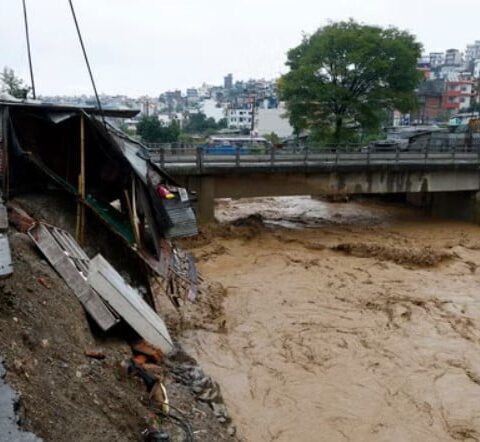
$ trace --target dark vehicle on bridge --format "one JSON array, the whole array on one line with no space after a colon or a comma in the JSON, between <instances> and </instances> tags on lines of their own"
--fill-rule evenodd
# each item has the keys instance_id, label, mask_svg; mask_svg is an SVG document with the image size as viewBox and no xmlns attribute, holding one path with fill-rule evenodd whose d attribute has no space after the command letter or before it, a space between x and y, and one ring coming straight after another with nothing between
<instances>
[{"instance_id":1,"label":"dark vehicle on bridge","mask_svg":"<svg viewBox=\"0 0 480 442\"><path fill-rule=\"evenodd\" d=\"M379 140L371 143L367 146L363 147L361 151L380 152L390 152L423 151L434 144L438 145L445 144L445 140L449 137L448 129L435 126L409 126L407 127L398 127L387 130L387 138L383 140ZM437 140L437 143L432 143L432 140Z\"/></svg>"}]
</instances>

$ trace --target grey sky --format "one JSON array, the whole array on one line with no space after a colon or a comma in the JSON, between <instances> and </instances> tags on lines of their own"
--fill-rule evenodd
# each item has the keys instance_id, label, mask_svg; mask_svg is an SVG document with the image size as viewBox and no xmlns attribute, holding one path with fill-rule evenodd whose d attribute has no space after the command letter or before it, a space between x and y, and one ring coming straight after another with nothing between
<instances>
[{"instance_id":1,"label":"grey sky","mask_svg":"<svg viewBox=\"0 0 480 442\"><path fill-rule=\"evenodd\" d=\"M155 95L168 89L196 86L203 82L221 84L224 73L233 72L235 79L262 78L273 78L285 71L284 63L286 51L300 42L302 32L310 33L328 21L352 18L370 24L393 25L413 32L424 45L427 51L457 47L463 50L466 44L480 38L480 0L470 0L323 0L75 0L75 5L99 91L107 93L123 93L135 96L146 94ZM67 94L92 93L71 17L67 0L27 0L37 87L37 94ZM27 80L28 74L21 0L0 0L0 68L7 64Z\"/></svg>"}]
</instances>

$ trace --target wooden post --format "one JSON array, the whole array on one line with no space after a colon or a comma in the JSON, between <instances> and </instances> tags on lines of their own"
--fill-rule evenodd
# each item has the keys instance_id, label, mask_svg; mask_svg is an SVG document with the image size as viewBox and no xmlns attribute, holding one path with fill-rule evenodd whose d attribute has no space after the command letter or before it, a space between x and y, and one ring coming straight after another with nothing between
<instances>
[{"instance_id":1,"label":"wooden post","mask_svg":"<svg viewBox=\"0 0 480 442\"><path fill-rule=\"evenodd\" d=\"M78 191L77 213L76 236L77 241L80 245L84 244L85 213L85 208L84 204L85 196L85 134L84 117L83 112L80 117L80 173L78 179L78 186L77 193Z\"/></svg>"}]
</instances>

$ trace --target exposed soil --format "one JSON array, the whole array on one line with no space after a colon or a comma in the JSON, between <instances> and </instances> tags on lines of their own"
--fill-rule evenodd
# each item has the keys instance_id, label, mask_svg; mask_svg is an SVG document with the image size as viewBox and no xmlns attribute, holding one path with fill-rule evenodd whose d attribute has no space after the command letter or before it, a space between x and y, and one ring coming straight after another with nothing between
<instances>
[{"instance_id":1,"label":"exposed soil","mask_svg":"<svg viewBox=\"0 0 480 442\"><path fill-rule=\"evenodd\" d=\"M90 323L76 297L38 251L27 235L11 229L9 236L14 262L14 275L8 279L0 281L0 353L5 359L6 379L21 395L21 408L22 426L48 441L130 441L143 440L141 434L151 420L148 392L139 377L126 375L120 364L132 357L132 350L123 337L130 335L130 330L120 327L107 336ZM190 422L197 441L234 440L229 434L228 418L218 419L219 413L206 401L198 401L193 378L180 377L184 364L189 369L196 366L196 361L180 351L170 359L164 361L166 375L165 383L171 405L181 410ZM36 216L72 231L70 221L73 215L68 207L54 197L20 199L21 205ZM88 251L114 255L117 248L116 240L90 222ZM161 424L175 442L184 440L184 432L164 418ZM116 254L116 258L125 273L131 263L121 254ZM85 356L86 351L101 352L106 357L100 360ZM124 274L134 280L141 280L141 270L136 269L133 275ZM95 248L95 229L100 237ZM104 249L103 244L110 245L109 250ZM210 303L202 297L201 303ZM222 305L221 301L209 304Z\"/></svg>"},{"instance_id":2,"label":"exposed soil","mask_svg":"<svg viewBox=\"0 0 480 442\"><path fill-rule=\"evenodd\" d=\"M222 333L212 330L186 331L181 341L218 382L241 437L249 441L418 441L480 440L480 299L478 267L480 263L480 226L432 218L406 207L368 202L335 204L303 198L266 198L253 201L221 201L216 212L223 223L211 226L189 246L198 258L203 275L221 283L226 288Z\"/></svg>"}]
</instances>

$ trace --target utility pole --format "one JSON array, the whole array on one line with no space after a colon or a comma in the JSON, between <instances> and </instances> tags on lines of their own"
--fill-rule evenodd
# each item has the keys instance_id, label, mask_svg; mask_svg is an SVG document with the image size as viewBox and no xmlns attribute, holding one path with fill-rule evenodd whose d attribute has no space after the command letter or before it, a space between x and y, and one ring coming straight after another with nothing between
<instances>
[{"instance_id":1,"label":"utility pole","mask_svg":"<svg viewBox=\"0 0 480 442\"><path fill-rule=\"evenodd\" d=\"M28 22L27 13L26 1L24 0L23 1L23 5L24 19L26 38L28 57L30 73L31 81L32 93L33 99L36 99L36 92L34 78L33 67L31 53Z\"/></svg>"},{"instance_id":2,"label":"utility pole","mask_svg":"<svg viewBox=\"0 0 480 442\"><path fill-rule=\"evenodd\" d=\"M251 120L251 136L253 136L255 128L255 110L256 98L254 94L251 98L252 113Z\"/></svg>"}]
</instances>

